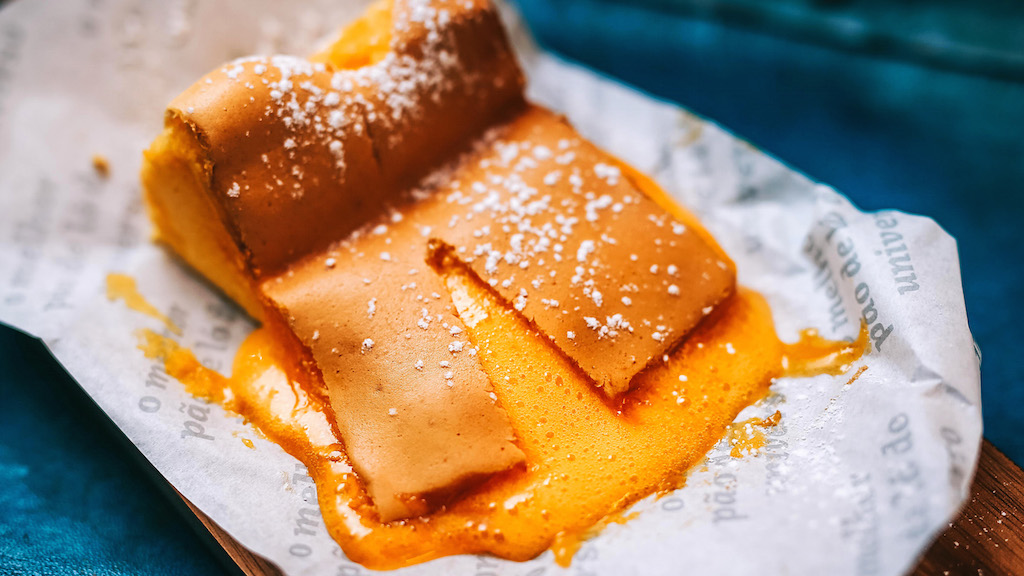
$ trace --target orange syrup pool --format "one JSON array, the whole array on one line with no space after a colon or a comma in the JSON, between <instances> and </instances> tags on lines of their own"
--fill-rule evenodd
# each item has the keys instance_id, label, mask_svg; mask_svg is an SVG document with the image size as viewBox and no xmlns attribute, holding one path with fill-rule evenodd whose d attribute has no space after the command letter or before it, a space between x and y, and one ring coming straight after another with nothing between
<instances>
[{"instance_id":1,"label":"orange syrup pool","mask_svg":"<svg viewBox=\"0 0 1024 576\"><path fill-rule=\"evenodd\" d=\"M328 408L293 376L300 373L267 328L256 329L238 349L230 379L204 367L189 350L150 330L140 332L139 346L148 358L161 358L169 375L183 382L188 392L244 416L258 431L304 464L315 481L325 525L350 559L372 569L392 569L454 554L484 553L511 560L528 560L551 548L558 563L567 567L580 544L611 523L623 523L636 515L626 513L630 505L647 496L664 494L684 486L686 475L720 439L727 438L735 457L757 454L764 441L763 429L778 423L781 414L734 423L741 410L765 397L774 378L845 373L867 348L864 330L855 342L829 341L807 330L796 344L783 344L775 334L769 306L758 293L742 289L667 358L643 371L621 405L612 406L570 362L520 317L501 305L488 291L456 269L446 272L446 283L502 405L507 409L528 466L500 474L428 515L382 524L345 455L343 443L331 423Z\"/></svg>"}]
</instances>

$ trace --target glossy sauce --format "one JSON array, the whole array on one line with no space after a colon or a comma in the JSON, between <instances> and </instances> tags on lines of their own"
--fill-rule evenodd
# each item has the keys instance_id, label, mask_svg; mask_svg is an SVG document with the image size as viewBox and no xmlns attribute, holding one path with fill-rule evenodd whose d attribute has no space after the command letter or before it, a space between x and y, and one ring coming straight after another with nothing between
<instances>
[{"instance_id":1,"label":"glossy sauce","mask_svg":"<svg viewBox=\"0 0 1024 576\"><path fill-rule=\"evenodd\" d=\"M786 375L792 377L807 377L821 374L836 375L845 374L854 362L869 350L868 341L869 334L867 324L862 321L857 339L853 342L827 340L819 335L816 329L805 329L800 332L800 338L797 343L784 345L781 363Z\"/></svg>"},{"instance_id":2,"label":"glossy sauce","mask_svg":"<svg viewBox=\"0 0 1024 576\"><path fill-rule=\"evenodd\" d=\"M626 508L648 495L665 493L683 486L687 472L723 437L735 438L734 455L755 454L764 441L762 429L778 422L778 416L733 424L740 411L765 396L774 377L844 371L865 349L864 343L829 342L807 331L796 344L784 344L776 337L769 308L761 295L742 289L667 359L644 370L624 402L614 406L598 394L579 371L517 315L502 307L484 288L458 270L448 270L446 282L500 400L510 417L529 465L494 477L427 516L388 524L378 523L371 503L346 460L343 447L319 401L305 391L310 387L289 377L288 360L267 328L256 330L239 349L230 380L201 366L190 352L151 331L141 334L140 347L148 356L163 358L169 375L181 380L192 394L218 402L247 418L264 434L306 465L316 484L326 526L350 559L373 569L397 568L452 554L485 553L512 560L527 560L551 548L559 564L568 565L580 544L610 522L626 522Z\"/></svg>"},{"instance_id":3,"label":"glossy sauce","mask_svg":"<svg viewBox=\"0 0 1024 576\"><path fill-rule=\"evenodd\" d=\"M114 301L121 300L130 309L161 321L171 333L180 336L182 331L171 319L162 313L142 296L138 290L136 280L129 275L113 273L107 275L106 284L106 293L109 300Z\"/></svg>"},{"instance_id":4,"label":"glossy sauce","mask_svg":"<svg viewBox=\"0 0 1024 576\"><path fill-rule=\"evenodd\" d=\"M730 455L735 458L741 458L747 456L756 456L765 445L765 429L778 425L781 420L781 412L777 411L767 418L750 418L746 420L735 422L728 427L725 437L727 444L731 446Z\"/></svg>"}]
</instances>

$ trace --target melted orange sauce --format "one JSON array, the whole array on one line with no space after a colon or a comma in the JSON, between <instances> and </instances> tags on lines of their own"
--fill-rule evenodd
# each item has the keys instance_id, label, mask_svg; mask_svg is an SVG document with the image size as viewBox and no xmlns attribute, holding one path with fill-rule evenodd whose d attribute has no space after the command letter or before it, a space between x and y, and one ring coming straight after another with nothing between
<instances>
[{"instance_id":1,"label":"melted orange sauce","mask_svg":"<svg viewBox=\"0 0 1024 576\"><path fill-rule=\"evenodd\" d=\"M786 375L792 377L804 377L822 374L837 375L846 373L854 362L869 350L868 341L869 334L867 324L862 321L857 339L852 342L827 340L819 335L816 329L806 329L801 331L799 340L794 344L785 344L781 362Z\"/></svg>"},{"instance_id":2,"label":"melted orange sauce","mask_svg":"<svg viewBox=\"0 0 1024 576\"><path fill-rule=\"evenodd\" d=\"M171 376L183 383L187 392L196 397L223 404L225 398L225 392L229 387L230 380L216 372L205 367L199 362L191 351L181 347L175 341L150 330L142 330L138 332L139 342L138 347L148 359L161 359L164 363L165 371Z\"/></svg>"},{"instance_id":3,"label":"melted orange sauce","mask_svg":"<svg viewBox=\"0 0 1024 576\"><path fill-rule=\"evenodd\" d=\"M259 431L303 463L315 481L325 525L350 559L373 569L394 569L453 554L486 553L512 560L528 560L551 548L558 563L566 567L581 544L610 523L628 521L627 507L648 495L665 493L683 486L687 472L723 437L729 438L734 456L755 455L764 444L763 428L777 424L781 415L733 423L740 410L765 397L774 378L785 376L843 372L866 348L863 336L855 343L827 341L808 331L793 345L778 341L767 304L761 296L749 290L741 290L664 361L645 369L624 402L614 406L597 393L584 375L519 316L503 307L487 290L457 270L448 271L446 281L501 403L509 415L529 465L497 476L426 516L390 523L380 523L363 488L347 462L341 442L322 403L308 392L309 384L296 381L287 353L268 329L256 329L239 348L230 379L202 366L191 352L150 330L140 333L140 348L150 357L164 359L168 374L182 381L191 394L217 402L248 419Z\"/></svg>"},{"instance_id":4,"label":"melted orange sauce","mask_svg":"<svg viewBox=\"0 0 1024 576\"><path fill-rule=\"evenodd\" d=\"M173 323L170 318L163 314L143 297L138 290L135 279L128 275L112 273L107 276L106 288L107 298L113 302L122 300L129 309L145 314L162 322L170 332L180 336L182 332L180 328Z\"/></svg>"},{"instance_id":5,"label":"melted orange sauce","mask_svg":"<svg viewBox=\"0 0 1024 576\"><path fill-rule=\"evenodd\" d=\"M623 524L639 516L638 512L628 512L621 510L607 515L584 532L561 532L557 534L550 548L553 554L556 564L565 568L569 567L574 556L588 539L595 537L606 527L612 524Z\"/></svg>"},{"instance_id":6,"label":"melted orange sauce","mask_svg":"<svg viewBox=\"0 0 1024 576\"><path fill-rule=\"evenodd\" d=\"M778 425L781 420L781 412L777 411L767 418L753 418L735 422L728 427L725 438L727 443L731 446L730 455L735 458L739 458L752 455L756 456L765 445L765 435L764 430Z\"/></svg>"}]
</instances>

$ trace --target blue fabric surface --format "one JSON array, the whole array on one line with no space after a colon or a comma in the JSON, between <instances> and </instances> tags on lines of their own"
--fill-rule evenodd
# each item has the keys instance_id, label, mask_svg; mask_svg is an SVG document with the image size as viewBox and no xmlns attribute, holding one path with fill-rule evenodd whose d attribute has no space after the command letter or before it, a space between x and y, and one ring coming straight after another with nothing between
<instances>
[{"instance_id":1,"label":"blue fabric surface","mask_svg":"<svg viewBox=\"0 0 1024 576\"><path fill-rule=\"evenodd\" d=\"M221 574L226 571L148 474L146 466L135 460L132 450L85 395L37 341L0 326L0 494L0 575L136 575Z\"/></svg>"},{"instance_id":2,"label":"blue fabric surface","mask_svg":"<svg viewBox=\"0 0 1024 576\"><path fill-rule=\"evenodd\" d=\"M624 2L520 0L519 4L542 44L709 117L816 179L832 184L865 209L896 208L932 216L959 240L970 322L983 354L983 388L986 436L1020 464L1024 460L1020 406L1024 405L1023 367L1012 348L1021 314L1024 235L1018 222L1024 214L1024 137L1024 85L800 44L745 28L733 28L666 11L652 12ZM30 340L0 328L0 554L0 574L221 574L224 568L152 481L146 466L137 462L71 381Z\"/></svg>"}]
</instances>

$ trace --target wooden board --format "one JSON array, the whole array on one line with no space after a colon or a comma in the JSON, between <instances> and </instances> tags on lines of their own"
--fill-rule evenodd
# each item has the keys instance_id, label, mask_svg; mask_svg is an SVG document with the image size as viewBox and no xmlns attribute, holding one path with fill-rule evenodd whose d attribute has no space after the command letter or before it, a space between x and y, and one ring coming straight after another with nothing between
<instances>
[{"instance_id":1,"label":"wooden board","mask_svg":"<svg viewBox=\"0 0 1024 576\"><path fill-rule=\"evenodd\" d=\"M914 576L953 576L1024 575L1024 472L986 440L983 444L979 465L972 488L972 496L956 521L935 541L913 573Z\"/></svg>"},{"instance_id":2,"label":"wooden board","mask_svg":"<svg viewBox=\"0 0 1024 576\"><path fill-rule=\"evenodd\" d=\"M1024 472L986 440L983 445L978 469L972 489L972 496L956 521L933 543L911 576L947 576L1024 575ZM188 505L230 557L247 576L281 576L281 572L272 564L244 548L186 500Z\"/></svg>"}]
</instances>

